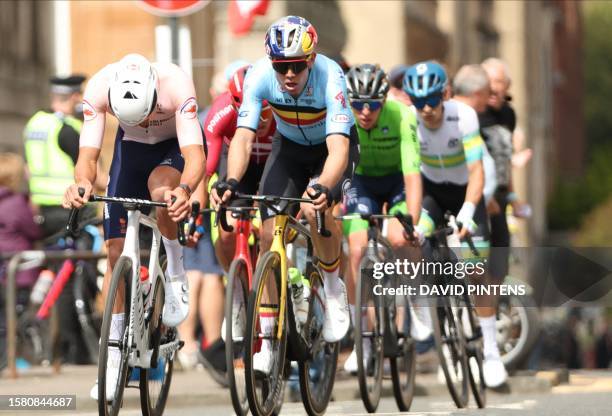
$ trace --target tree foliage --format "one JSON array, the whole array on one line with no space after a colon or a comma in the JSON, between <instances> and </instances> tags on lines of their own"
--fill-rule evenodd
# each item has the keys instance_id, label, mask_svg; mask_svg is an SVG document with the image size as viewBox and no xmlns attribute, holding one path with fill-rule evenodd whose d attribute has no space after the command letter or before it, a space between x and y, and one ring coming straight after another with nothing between
<instances>
[{"instance_id":1,"label":"tree foliage","mask_svg":"<svg viewBox=\"0 0 612 416\"><path fill-rule=\"evenodd\" d=\"M585 215L607 199L612 193L612 113L611 109L612 102L612 2L594 2L584 2L584 41L585 111L586 131L588 143L588 167L584 177L573 182L559 180L549 201L548 215L550 229L565 229L578 227Z\"/></svg>"}]
</instances>

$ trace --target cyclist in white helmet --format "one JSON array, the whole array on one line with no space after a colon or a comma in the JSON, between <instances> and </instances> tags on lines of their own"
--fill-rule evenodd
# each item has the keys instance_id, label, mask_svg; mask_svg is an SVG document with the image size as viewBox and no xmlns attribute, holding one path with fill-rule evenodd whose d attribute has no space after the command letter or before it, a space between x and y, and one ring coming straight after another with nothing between
<instances>
[{"instance_id":1,"label":"cyclist in white helmet","mask_svg":"<svg viewBox=\"0 0 612 416\"><path fill-rule=\"evenodd\" d=\"M191 193L200 183L204 172L205 160L202 131L197 118L197 104L193 82L178 66L168 63L151 63L141 55L129 54L118 62L108 65L92 77L86 88L83 102L84 122L80 137L80 149L75 171L75 183L66 190L63 204L66 208L83 206L90 197L96 174L96 165L101 149L107 113L115 116L119 123L116 136L107 192L108 196L141 198L167 202L170 208L157 210L157 224L162 234L168 261L167 265L165 291L166 296L162 322L169 326L176 326L185 319L188 313L188 290L182 259L182 246L178 244L176 223L189 213ZM108 268L105 275L103 293L105 297L113 267L122 250L127 224L127 213L120 204L107 204L104 208L104 229L108 255ZM108 360L106 393L110 398L114 395L120 353L111 349ZM111 326L111 338L119 339L124 327L123 314L115 313ZM97 385L91 391L92 398L97 399ZM85 194L79 197L78 188L85 188Z\"/></svg>"}]
</instances>

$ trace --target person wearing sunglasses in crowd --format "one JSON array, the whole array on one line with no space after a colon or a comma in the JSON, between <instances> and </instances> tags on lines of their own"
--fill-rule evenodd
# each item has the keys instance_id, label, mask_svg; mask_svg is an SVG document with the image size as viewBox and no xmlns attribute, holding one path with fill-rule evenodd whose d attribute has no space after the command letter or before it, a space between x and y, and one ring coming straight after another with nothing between
<instances>
[{"instance_id":1,"label":"person wearing sunglasses in crowd","mask_svg":"<svg viewBox=\"0 0 612 416\"><path fill-rule=\"evenodd\" d=\"M302 204L301 209L311 227L315 250L323 276L326 299L325 320L323 334L326 342L336 342L345 336L350 324L346 288L339 274L341 239L341 230L336 226L332 214L333 205L341 200L343 189L347 188L358 160L358 140L352 113L348 105L344 73L337 63L323 55L315 53L317 34L315 29L304 17L286 16L273 23L266 33L265 48L267 56L255 63L245 79L243 101L239 111L237 129L229 149L227 179L217 183L210 196L216 204L228 202L246 172L253 142L255 138L263 101L267 100L271 106L277 126L271 153L267 160L259 190L261 194L313 198L314 204ZM271 247L274 211L262 209L261 249L263 253ZM261 351L254 356L254 369L268 374L272 364L272 354L268 340L263 340ZM315 210L324 212L325 222L331 233L329 237L320 236L316 231ZM262 332L271 332L275 324L274 317L260 317Z\"/></svg>"},{"instance_id":2,"label":"person wearing sunglasses in crowd","mask_svg":"<svg viewBox=\"0 0 612 416\"><path fill-rule=\"evenodd\" d=\"M348 96L356 120L360 146L360 160L345 199L347 214L380 214L386 202L389 214L398 212L411 214L414 220L418 221L421 209L422 191L419 146L416 134L417 127L415 114L410 111L409 107L398 101L386 101L390 85L387 74L377 65L364 64L351 68L346 75ZM347 280L351 317L355 322L355 280L359 273L359 266L367 241L367 221L360 219L350 219L343 222L344 233L348 238L350 261L350 272ZM388 239L395 250L400 253L408 242L403 234L403 228L397 219L391 219L388 223ZM354 348L344 364L345 372L357 373L357 357ZM415 338L422 340L430 335L429 327L413 325L411 332ZM369 346L369 338L364 340L364 360L368 360ZM417 333L417 329L423 329L424 333ZM419 239L418 231L414 238Z\"/></svg>"},{"instance_id":3,"label":"person wearing sunglasses in crowd","mask_svg":"<svg viewBox=\"0 0 612 416\"><path fill-rule=\"evenodd\" d=\"M404 77L403 88L412 101L418 124L417 132L421 156L421 172L423 184L423 209L418 226L427 235L444 222L444 213L450 211L463 226L458 235L462 241L469 232L481 257L465 259L484 262L489 253L490 237L487 213L483 196L484 180L483 154L485 145L481 137L477 113L469 105L450 98L446 70L439 64L432 61L418 63L408 68ZM486 298L476 297L475 301L483 336L484 350L484 380L489 387L496 387L503 383L505 370L497 349L494 308L485 307ZM466 243L462 243L462 254L469 254ZM477 277L486 282L487 276Z\"/></svg>"}]
</instances>

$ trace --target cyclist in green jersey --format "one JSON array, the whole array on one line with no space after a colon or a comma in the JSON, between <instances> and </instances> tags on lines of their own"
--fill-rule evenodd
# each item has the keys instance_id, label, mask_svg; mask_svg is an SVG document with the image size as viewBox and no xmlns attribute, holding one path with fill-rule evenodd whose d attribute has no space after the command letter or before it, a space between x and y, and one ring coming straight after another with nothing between
<instances>
[{"instance_id":1,"label":"cyclist in green jersey","mask_svg":"<svg viewBox=\"0 0 612 416\"><path fill-rule=\"evenodd\" d=\"M417 127L415 115L402 103L395 101L386 101L389 85L387 74L376 65L364 64L351 68L346 75L348 97L357 123L360 148L360 159L350 186L345 193L345 203L348 214L381 214L385 202L389 213L401 212L411 214L416 224L419 219L421 209L422 189L420 173L420 160L419 145L416 134ZM360 219L350 219L343 222L344 233L348 238L350 257L347 287L351 316L355 323L355 281L364 248L367 244L367 221ZM391 219L388 224L387 238L396 250L400 250L407 245L399 220ZM357 371L357 358L354 349L344 365L345 371L353 373ZM414 236L419 240L423 238L417 229ZM370 351L367 345L363 352Z\"/></svg>"}]
</instances>

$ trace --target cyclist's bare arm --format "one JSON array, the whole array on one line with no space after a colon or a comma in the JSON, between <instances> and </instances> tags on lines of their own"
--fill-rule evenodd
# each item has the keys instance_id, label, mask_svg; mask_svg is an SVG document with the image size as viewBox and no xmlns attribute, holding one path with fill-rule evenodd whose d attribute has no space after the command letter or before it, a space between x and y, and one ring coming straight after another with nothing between
<instances>
[{"instance_id":1,"label":"cyclist's bare arm","mask_svg":"<svg viewBox=\"0 0 612 416\"><path fill-rule=\"evenodd\" d=\"M349 156L349 140L346 136L339 134L330 134L326 139L326 143L328 151L328 155L324 165L323 169L319 178L318 183L331 189L338 183L347 167Z\"/></svg>"},{"instance_id":2,"label":"cyclist's bare arm","mask_svg":"<svg viewBox=\"0 0 612 416\"><path fill-rule=\"evenodd\" d=\"M79 154L75 170L75 183L68 188L65 193L63 203L64 208L69 208L73 207L78 208L82 207L87 201L92 191L92 184L95 182L97 169L97 161L100 153L100 149L91 147L80 147ZM84 196L79 195L79 188L83 188L85 192Z\"/></svg>"},{"instance_id":3,"label":"cyclist's bare arm","mask_svg":"<svg viewBox=\"0 0 612 416\"><path fill-rule=\"evenodd\" d=\"M253 143L257 133L247 128L240 127L236 129L228 150L227 173L227 179L233 179L240 181L244 175L248 166ZM229 190L223 195L218 195L217 190L213 188L210 195L211 201L215 207L223 202L227 202L230 196Z\"/></svg>"},{"instance_id":4,"label":"cyclist's bare arm","mask_svg":"<svg viewBox=\"0 0 612 416\"><path fill-rule=\"evenodd\" d=\"M479 202L482 197L483 193L484 185L484 171L483 167L482 160L478 160L468 164L468 172L469 172L467 188L466 193L465 202L471 202L475 207Z\"/></svg>"},{"instance_id":5,"label":"cyclist's bare arm","mask_svg":"<svg viewBox=\"0 0 612 416\"><path fill-rule=\"evenodd\" d=\"M413 174L404 175L404 180L406 197L406 201L408 213L412 216L414 225L418 223L420 216L422 200L422 188L421 173L411 173Z\"/></svg>"},{"instance_id":6,"label":"cyclist's bare arm","mask_svg":"<svg viewBox=\"0 0 612 416\"><path fill-rule=\"evenodd\" d=\"M230 144L230 147L228 153L228 162L227 175L228 179L232 179L241 180L245 173L248 166L254 140L256 136L256 132L246 128L238 127Z\"/></svg>"}]
</instances>

